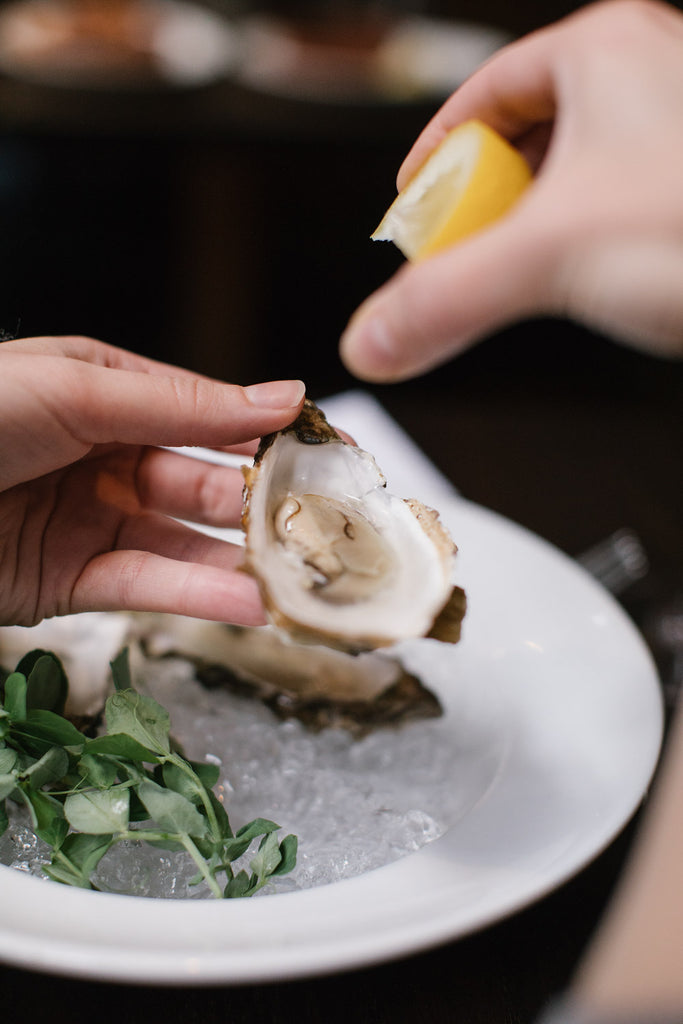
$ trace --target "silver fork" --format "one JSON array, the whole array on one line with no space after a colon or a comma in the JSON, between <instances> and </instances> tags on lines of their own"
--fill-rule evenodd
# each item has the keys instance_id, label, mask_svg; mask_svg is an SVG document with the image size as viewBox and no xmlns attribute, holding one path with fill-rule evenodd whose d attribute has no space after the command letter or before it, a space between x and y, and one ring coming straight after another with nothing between
<instances>
[{"instance_id":1,"label":"silver fork","mask_svg":"<svg viewBox=\"0 0 683 1024\"><path fill-rule=\"evenodd\" d=\"M652 651L660 671L664 701L668 710L673 710L683 689L683 590L670 597L653 601L640 617L639 625ZM633 584L647 576L650 571L650 562L641 540L631 528L623 527L576 557L578 562L616 596L621 597Z\"/></svg>"},{"instance_id":2,"label":"silver fork","mask_svg":"<svg viewBox=\"0 0 683 1024\"><path fill-rule=\"evenodd\" d=\"M614 532L604 540L593 546L578 556L577 561L615 595L620 595L633 583L644 577L649 572L650 566L648 557L640 539L633 530L625 527Z\"/></svg>"}]
</instances>

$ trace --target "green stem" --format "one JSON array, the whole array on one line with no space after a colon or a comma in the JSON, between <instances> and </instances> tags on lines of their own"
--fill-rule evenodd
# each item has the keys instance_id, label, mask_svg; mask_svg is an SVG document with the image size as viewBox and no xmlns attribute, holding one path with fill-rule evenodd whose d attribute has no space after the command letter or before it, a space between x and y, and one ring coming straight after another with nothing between
<instances>
[{"instance_id":1,"label":"green stem","mask_svg":"<svg viewBox=\"0 0 683 1024\"><path fill-rule=\"evenodd\" d=\"M52 859L55 860L60 861L76 874L80 873L77 868L67 856L59 849L55 847L52 847Z\"/></svg>"},{"instance_id":2,"label":"green stem","mask_svg":"<svg viewBox=\"0 0 683 1024\"><path fill-rule=\"evenodd\" d=\"M174 842L182 844L182 834L163 832L163 831L140 828L136 830L129 829L116 834L116 841L130 840L136 842Z\"/></svg>"},{"instance_id":3,"label":"green stem","mask_svg":"<svg viewBox=\"0 0 683 1024\"><path fill-rule=\"evenodd\" d=\"M188 763L182 758L171 755L168 759L194 781L198 788L201 801L206 812L212 836L215 841L219 841L222 837L215 811L204 786L199 778Z\"/></svg>"},{"instance_id":4,"label":"green stem","mask_svg":"<svg viewBox=\"0 0 683 1024\"><path fill-rule=\"evenodd\" d=\"M119 833L116 837L117 841L124 840L155 842L174 842L182 845L192 858L209 887L216 898L223 898L223 893L208 865L189 835L182 833L172 833L143 829L129 830Z\"/></svg>"},{"instance_id":5,"label":"green stem","mask_svg":"<svg viewBox=\"0 0 683 1024\"><path fill-rule=\"evenodd\" d=\"M208 864L199 851L189 835L183 835L180 839L183 845L194 861L215 897L219 899L223 898L223 893L219 884L210 869Z\"/></svg>"}]
</instances>

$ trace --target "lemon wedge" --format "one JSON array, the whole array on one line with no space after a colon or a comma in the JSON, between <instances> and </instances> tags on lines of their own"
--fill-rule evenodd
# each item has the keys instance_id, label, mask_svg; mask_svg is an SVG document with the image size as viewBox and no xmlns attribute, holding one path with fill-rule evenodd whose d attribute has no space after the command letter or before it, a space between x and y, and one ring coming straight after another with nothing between
<instances>
[{"instance_id":1,"label":"lemon wedge","mask_svg":"<svg viewBox=\"0 0 683 1024\"><path fill-rule=\"evenodd\" d=\"M430 155L390 206L377 229L371 236L373 240L392 241L410 261L421 260L481 229L500 217L515 203L532 179L531 171L524 157L498 133L482 122L471 119L452 129Z\"/></svg>"}]
</instances>

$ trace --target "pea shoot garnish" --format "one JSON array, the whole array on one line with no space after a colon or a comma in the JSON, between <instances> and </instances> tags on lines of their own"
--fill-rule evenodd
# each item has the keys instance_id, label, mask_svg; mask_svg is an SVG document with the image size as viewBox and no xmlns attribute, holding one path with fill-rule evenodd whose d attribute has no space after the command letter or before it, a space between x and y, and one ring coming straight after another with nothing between
<instances>
[{"instance_id":1,"label":"pea shoot garnish","mask_svg":"<svg viewBox=\"0 0 683 1024\"><path fill-rule=\"evenodd\" d=\"M213 791L220 775L217 765L190 761L173 748L168 712L152 698L133 689L126 649L111 664L115 688L104 709L105 732L91 739L63 715L69 685L59 658L41 650L28 653L11 673L0 681L0 835L8 828L7 799L26 806L36 835L51 848L51 861L42 869L55 882L93 889L92 875L106 852L121 841L144 842L165 850L184 850L196 864L197 872L192 884L204 882L216 899L252 896L274 878L290 872L296 862L297 836L277 837L280 825L259 817L233 832L224 806ZM234 869L234 864L252 847L248 868Z\"/></svg>"}]
</instances>

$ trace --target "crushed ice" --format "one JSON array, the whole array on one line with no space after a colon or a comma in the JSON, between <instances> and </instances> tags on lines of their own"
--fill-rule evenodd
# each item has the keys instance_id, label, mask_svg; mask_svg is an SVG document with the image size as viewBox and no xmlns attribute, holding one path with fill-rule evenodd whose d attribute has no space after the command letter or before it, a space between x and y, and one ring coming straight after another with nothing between
<instances>
[{"instance_id":1,"label":"crushed ice","mask_svg":"<svg viewBox=\"0 0 683 1024\"><path fill-rule=\"evenodd\" d=\"M358 741L339 729L313 734L297 721L279 722L264 705L217 690L207 691L194 680L190 665L177 659L147 665L143 689L170 710L173 733L188 758L218 763L223 770L216 791L226 807L234 829L257 815L273 819L282 826L281 836L293 831L300 838L297 868L269 890L279 892L316 887L375 869L413 852L442 835L463 812L463 795L457 784L462 755L444 718L412 723L395 730L381 729ZM206 898L209 894L205 886L189 886L197 870L187 855L164 853L143 844L118 844L102 859L93 881L102 890L168 898ZM0 862L38 876L48 859L46 846L34 837L23 811L13 810L8 830L0 839Z\"/></svg>"}]
</instances>

